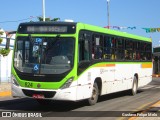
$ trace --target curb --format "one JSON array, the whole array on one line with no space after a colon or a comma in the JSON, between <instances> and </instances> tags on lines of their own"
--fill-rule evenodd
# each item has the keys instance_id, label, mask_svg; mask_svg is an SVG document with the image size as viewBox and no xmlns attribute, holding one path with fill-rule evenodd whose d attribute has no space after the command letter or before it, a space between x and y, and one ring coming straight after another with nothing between
<instances>
[{"instance_id":1,"label":"curb","mask_svg":"<svg viewBox=\"0 0 160 120\"><path fill-rule=\"evenodd\" d=\"M149 106L146 109L140 112L139 112L144 114L144 113L147 113L147 112L152 112L152 111L157 112L160 111L160 101L158 101L152 105L154 105ZM148 117L131 117L128 120L145 120L145 118L148 118ZM158 108L155 110L155 108ZM150 118L150 117L149 118Z\"/></svg>"},{"instance_id":2,"label":"curb","mask_svg":"<svg viewBox=\"0 0 160 120\"><path fill-rule=\"evenodd\" d=\"M3 92L0 92L0 97L4 97L11 96L11 91L7 91Z\"/></svg>"}]
</instances>

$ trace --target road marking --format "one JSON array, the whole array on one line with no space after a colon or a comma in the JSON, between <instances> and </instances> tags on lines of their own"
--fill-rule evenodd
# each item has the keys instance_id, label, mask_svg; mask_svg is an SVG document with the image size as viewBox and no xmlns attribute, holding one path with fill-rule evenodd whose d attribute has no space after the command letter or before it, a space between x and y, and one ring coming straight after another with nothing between
<instances>
[{"instance_id":1,"label":"road marking","mask_svg":"<svg viewBox=\"0 0 160 120\"><path fill-rule=\"evenodd\" d=\"M132 113L139 111L140 111L144 108L145 108L153 103L154 102L151 102L144 104L132 111L130 112L134 112ZM138 117L131 117L127 119L125 118L127 117L121 117L118 119L116 120L134 120Z\"/></svg>"},{"instance_id":2,"label":"road marking","mask_svg":"<svg viewBox=\"0 0 160 120\"><path fill-rule=\"evenodd\" d=\"M147 108L140 113L143 113L148 112L150 110L155 107L160 107L160 101L157 102ZM132 117L127 120L135 120L139 117Z\"/></svg>"},{"instance_id":3,"label":"road marking","mask_svg":"<svg viewBox=\"0 0 160 120\"><path fill-rule=\"evenodd\" d=\"M154 88L160 88L160 86L156 87Z\"/></svg>"},{"instance_id":4,"label":"road marking","mask_svg":"<svg viewBox=\"0 0 160 120\"><path fill-rule=\"evenodd\" d=\"M147 89L154 88L156 86L152 85L148 85L139 89Z\"/></svg>"}]
</instances>

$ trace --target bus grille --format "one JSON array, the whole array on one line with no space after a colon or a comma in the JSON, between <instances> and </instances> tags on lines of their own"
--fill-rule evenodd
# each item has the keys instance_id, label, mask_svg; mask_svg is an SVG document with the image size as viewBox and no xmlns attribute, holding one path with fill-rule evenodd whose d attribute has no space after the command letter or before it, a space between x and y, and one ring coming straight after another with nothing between
<instances>
[{"instance_id":1,"label":"bus grille","mask_svg":"<svg viewBox=\"0 0 160 120\"><path fill-rule=\"evenodd\" d=\"M55 97L53 96L57 93L53 91L40 91L28 90L22 89L23 93L27 96L31 97L35 94L40 94L44 95L45 98L50 98Z\"/></svg>"}]
</instances>

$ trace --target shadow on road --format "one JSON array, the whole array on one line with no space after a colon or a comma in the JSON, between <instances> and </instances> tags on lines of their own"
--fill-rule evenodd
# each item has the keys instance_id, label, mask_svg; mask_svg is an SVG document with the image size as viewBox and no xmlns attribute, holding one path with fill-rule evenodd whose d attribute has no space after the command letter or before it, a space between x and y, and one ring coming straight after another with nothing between
<instances>
[{"instance_id":1,"label":"shadow on road","mask_svg":"<svg viewBox=\"0 0 160 120\"><path fill-rule=\"evenodd\" d=\"M17 111L28 111L45 112L49 111L52 112L52 111L55 112L61 112L74 111L76 109L86 106L88 106L87 100L80 101L76 102L64 101L52 101L50 104L46 105L40 105L36 100L28 98L22 98L20 99L16 99L10 100L0 101L0 108L1 110L5 110L12 111L10 110ZM105 95L100 97L98 101L99 102L101 102L109 100L126 96L130 96L129 95L128 91L123 91L125 92L121 92ZM139 90L138 93L144 92Z\"/></svg>"}]
</instances>

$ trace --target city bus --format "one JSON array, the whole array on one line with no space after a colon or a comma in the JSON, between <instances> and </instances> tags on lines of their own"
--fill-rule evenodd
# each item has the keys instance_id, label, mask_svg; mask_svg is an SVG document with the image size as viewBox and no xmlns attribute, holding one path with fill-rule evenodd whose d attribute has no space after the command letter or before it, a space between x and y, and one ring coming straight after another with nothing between
<instances>
[{"instance_id":1,"label":"city bus","mask_svg":"<svg viewBox=\"0 0 160 120\"><path fill-rule=\"evenodd\" d=\"M136 94L138 88L148 84L152 79L152 42L150 38L135 35L91 25L78 22L29 22L25 23L21 23L17 29L12 64L12 97L27 97L36 99L40 104L49 103L48 101L56 100L73 101L87 100L90 105L93 105L97 103L99 96L127 90L132 95Z\"/></svg>"}]
</instances>

